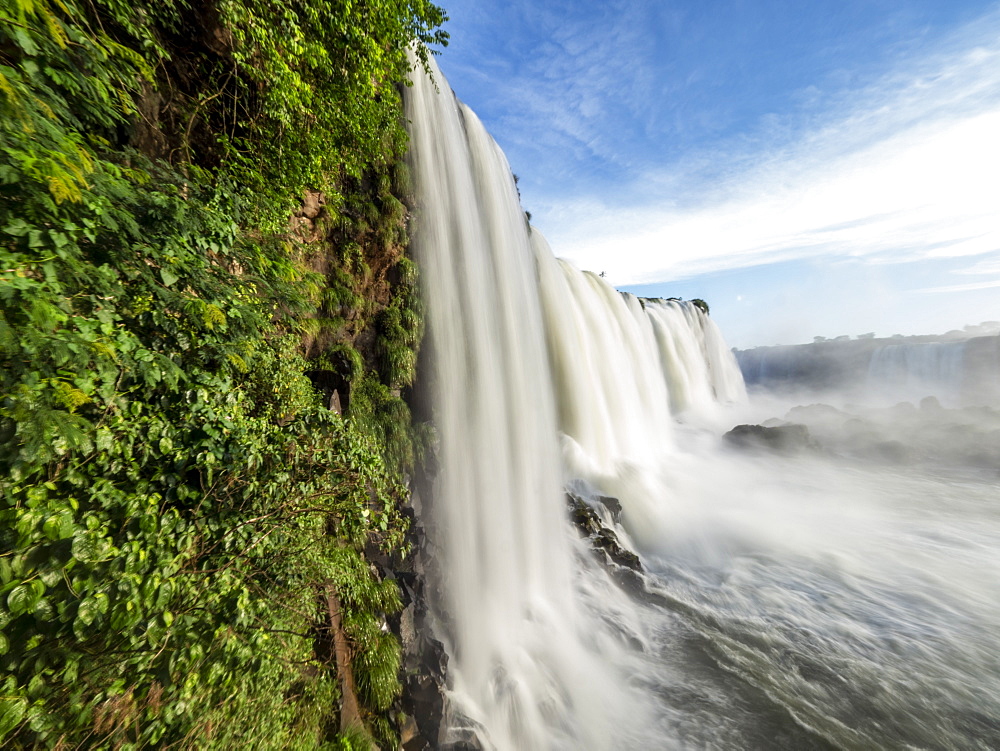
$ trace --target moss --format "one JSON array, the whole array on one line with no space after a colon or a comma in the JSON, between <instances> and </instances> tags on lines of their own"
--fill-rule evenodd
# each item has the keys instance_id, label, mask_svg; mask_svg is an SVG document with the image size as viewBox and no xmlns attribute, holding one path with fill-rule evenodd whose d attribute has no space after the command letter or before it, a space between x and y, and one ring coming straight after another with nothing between
<instances>
[{"instance_id":1,"label":"moss","mask_svg":"<svg viewBox=\"0 0 1000 751\"><path fill-rule=\"evenodd\" d=\"M416 455L414 434L409 407L403 399L396 395L372 373L366 373L360 379L356 379L352 389L350 418L376 440L387 463L401 472L412 471Z\"/></svg>"},{"instance_id":2,"label":"moss","mask_svg":"<svg viewBox=\"0 0 1000 751\"><path fill-rule=\"evenodd\" d=\"M373 751L376 746L371 736L361 728L347 728L336 736L332 744L332 751Z\"/></svg>"}]
</instances>

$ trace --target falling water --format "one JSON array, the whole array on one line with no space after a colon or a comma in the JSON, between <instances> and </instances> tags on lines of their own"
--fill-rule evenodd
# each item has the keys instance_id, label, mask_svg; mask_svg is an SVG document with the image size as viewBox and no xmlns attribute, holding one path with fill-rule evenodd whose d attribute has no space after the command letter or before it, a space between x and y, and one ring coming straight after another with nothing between
<instances>
[{"instance_id":1,"label":"falling water","mask_svg":"<svg viewBox=\"0 0 1000 751\"><path fill-rule=\"evenodd\" d=\"M724 448L720 432L751 412L735 361L711 319L692 304L622 296L597 277L557 260L525 219L506 160L473 113L458 101L432 63L434 82L419 74L406 98L416 196L414 248L420 264L434 364L431 386L441 465L427 524L440 578L435 627L449 654L449 696L455 724L474 729L484 746L503 750L566 749L987 749L1000 745L1000 663L990 635L1000 632L998 601L1000 521L995 480L978 476L945 481L917 467L900 470L849 464L829 454L746 455ZM621 499L621 524L605 516L622 541L640 552L645 570L628 593L588 550L566 518L565 487L592 501L601 493Z\"/></svg>"},{"instance_id":2,"label":"falling water","mask_svg":"<svg viewBox=\"0 0 1000 751\"><path fill-rule=\"evenodd\" d=\"M570 473L610 489L627 464L654 466L673 448L672 413L705 413L720 400L743 398L739 372L715 325L692 304L647 302L619 294L601 280L554 259L541 237L528 227L506 159L475 116L451 94L420 77L407 98L416 193L421 196L414 242L422 273L436 368L435 420L440 436L441 475L435 504L440 567L446 573L445 629L452 659L453 699L471 719L487 727L492 742L501 748L544 748L565 735L565 748L601 748L610 743L612 726L640 709L615 706L615 696L626 697L625 676L593 647L603 627L583 612L575 576L574 539L565 511L563 450ZM434 72L439 87L445 87L439 70Z\"/></svg>"},{"instance_id":3,"label":"falling water","mask_svg":"<svg viewBox=\"0 0 1000 751\"><path fill-rule=\"evenodd\" d=\"M958 401L963 387L965 349L967 342L963 340L955 342L932 342L912 344L894 344L882 346L872 352L867 377L870 388L882 391L889 391L903 398L918 398L931 394L945 401L954 403Z\"/></svg>"},{"instance_id":4,"label":"falling water","mask_svg":"<svg viewBox=\"0 0 1000 751\"><path fill-rule=\"evenodd\" d=\"M442 76L434 71L442 94L427 80L419 77L407 99L414 178L420 201L415 245L421 269L436 360L435 420L440 438L441 471L431 531L440 552L439 568L446 573L444 610L453 702L474 721L485 727L497 748L545 748L563 734L570 749L585 737L600 747L609 733L607 706L598 687L615 681L583 645L584 629L573 594L571 540L565 523L556 417L538 287L527 226L505 158L473 114L445 89ZM571 714L579 723L564 724Z\"/></svg>"}]
</instances>

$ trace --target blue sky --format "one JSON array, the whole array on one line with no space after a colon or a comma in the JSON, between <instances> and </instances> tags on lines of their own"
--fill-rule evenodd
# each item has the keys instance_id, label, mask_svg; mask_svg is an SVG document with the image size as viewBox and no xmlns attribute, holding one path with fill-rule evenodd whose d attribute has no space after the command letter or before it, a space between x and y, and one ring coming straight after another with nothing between
<instances>
[{"instance_id":1,"label":"blue sky","mask_svg":"<svg viewBox=\"0 0 1000 751\"><path fill-rule=\"evenodd\" d=\"M815 335L940 333L970 323L1000 319L1000 3L969 0L803 0L595 1L454 0L445 4L452 41L437 61L460 98L475 110L506 153L520 184L523 203L558 255L606 275L614 285L640 294L705 298L730 342L737 346L808 341Z\"/></svg>"}]
</instances>

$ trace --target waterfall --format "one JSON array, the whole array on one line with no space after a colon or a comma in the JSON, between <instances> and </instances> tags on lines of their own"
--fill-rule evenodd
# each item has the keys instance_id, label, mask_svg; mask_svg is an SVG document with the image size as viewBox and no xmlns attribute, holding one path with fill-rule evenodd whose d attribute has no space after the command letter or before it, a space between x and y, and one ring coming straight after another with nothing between
<instances>
[{"instance_id":1,"label":"waterfall","mask_svg":"<svg viewBox=\"0 0 1000 751\"><path fill-rule=\"evenodd\" d=\"M629 484L636 467L660 466L673 452L675 420L707 420L718 402L741 400L745 393L736 363L711 319L690 303L643 300L618 293L599 278L555 259L538 232L528 226L506 158L475 116L455 98L432 61L433 82L418 71L405 99L411 134L410 159L417 199L413 247L420 266L434 366L432 393L440 463L428 529L441 574L440 631L449 653L450 700L498 749L609 748L622 743L621 724L641 728L645 699L629 679L626 654L618 654L608 615L593 612L585 590L601 584L600 571L581 584L581 544L567 520L564 487L569 480L585 480L599 491L622 496L625 527L639 543L651 542L666 499L643 484Z\"/></svg>"},{"instance_id":2,"label":"waterfall","mask_svg":"<svg viewBox=\"0 0 1000 751\"><path fill-rule=\"evenodd\" d=\"M911 344L892 344L880 347L872 352L867 375L869 387L899 394L901 398L919 398L930 393L947 401L956 401L961 394L963 383L966 340L954 342L926 342Z\"/></svg>"}]
</instances>

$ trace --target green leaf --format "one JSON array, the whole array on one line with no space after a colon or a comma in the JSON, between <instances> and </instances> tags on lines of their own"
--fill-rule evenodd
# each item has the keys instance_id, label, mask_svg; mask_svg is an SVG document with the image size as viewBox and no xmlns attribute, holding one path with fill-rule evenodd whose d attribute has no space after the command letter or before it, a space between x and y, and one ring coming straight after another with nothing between
<instances>
[{"instance_id":1,"label":"green leaf","mask_svg":"<svg viewBox=\"0 0 1000 751\"><path fill-rule=\"evenodd\" d=\"M33 607L32 594L31 590L26 584L21 584L14 588L7 597L7 605L12 615L19 615L28 611Z\"/></svg>"},{"instance_id":2,"label":"green leaf","mask_svg":"<svg viewBox=\"0 0 1000 751\"><path fill-rule=\"evenodd\" d=\"M180 277L166 267L162 267L160 270L160 275L163 282L168 287L174 284Z\"/></svg>"},{"instance_id":3,"label":"green leaf","mask_svg":"<svg viewBox=\"0 0 1000 751\"><path fill-rule=\"evenodd\" d=\"M91 625L101 612L99 605L95 598L88 598L80 603L76 618L78 622L85 626Z\"/></svg>"},{"instance_id":4,"label":"green leaf","mask_svg":"<svg viewBox=\"0 0 1000 751\"><path fill-rule=\"evenodd\" d=\"M72 537L76 529L73 516L69 511L62 511L47 518L43 524L43 532L49 539L54 541L67 538Z\"/></svg>"},{"instance_id":5,"label":"green leaf","mask_svg":"<svg viewBox=\"0 0 1000 751\"><path fill-rule=\"evenodd\" d=\"M100 550L100 544L99 539L96 534L79 531L74 535L71 549L73 558L83 563L89 563L94 562L98 559Z\"/></svg>"},{"instance_id":6,"label":"green leaf","mask_svg":"<svg viewBox=\"0 0 1000 751\"><path fill-rule=\"evenodd\" d=\"M17 237L24 236L33 227L22 218L15 219L3 229L4 233Z\"/></svg>"},{"instance_id":7,"label":"green leaf","mask_svg":"<svg viewBox=\"0 0 1000 751\"><path fill-rule=\"evenodd\" d=\"M26 712L28 705L27 700L22 697L0 697L0 738L3 738L10 734L21 722Z\"/></svg>"},{"instance_id":8,"label":"green leaf","mask_svg":"<svg viewBox=\"0 0 1000 751\"><path fill-rule=\"evenodd\" d=\"M32 56L38 54L38 47L31 38L29 34L17 26L12 25L4 30L12 35L23 52L27 55Z\"/></svg>"},{"instance_id":9,"label":"green leaf","mask_svg":"<svg viewBox=\"0 0 1000 751\"><path fill-rule=\"evenodd\" d=\"M27 689L28 696L36 699L45 691L46 685L44 677L39 674L35 674L29 682Z\"/></svg>"},{"instance_id":10,"label":"green leaf","mask_svg":"<svg viewBox=\"0 0 1000 751\"><path fill-rule=\"evenodd\" d=\"M39 620L47 622L55 620L57 614L55 608L49 600L45 598L41 598L36 604L33 611L36 618Z\"/></svg>"}]
</instances>

